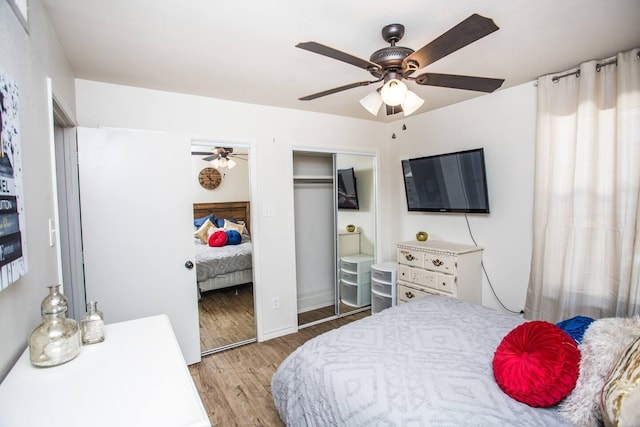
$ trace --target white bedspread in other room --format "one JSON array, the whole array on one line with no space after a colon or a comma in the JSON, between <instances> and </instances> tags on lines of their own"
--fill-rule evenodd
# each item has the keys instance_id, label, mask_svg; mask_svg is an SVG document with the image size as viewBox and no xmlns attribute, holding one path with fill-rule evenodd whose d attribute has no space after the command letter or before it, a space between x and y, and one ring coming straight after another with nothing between
<instances>
[{"instance_id":1,"label":"white bedspread in other room","mask_svg":"<svg viewBox=\"0 0 640 427\"><path fill-rule=\"evenodd\" d=\"M252 244L250 241L235 245L227 245L220 247L211 247L205 244L195 243L196 255L196 273L198 282L223 274L252 268Z\"/></svg>"},{"instance_id":2,"label":"white bedspread in other room","mask_svg":"<svg viewBox=\"0 0 640 427\"><path fill-rule=\"evenodd\" d=\"M413 302L400 305L354 322L310 340L291 354L280 366L272 379L272 391L275 404L283 421L289 426L525 426L555 427L571 425L553 408L532 408L511 398L501 391L494 379L492 365L494 351L504 336L524 320L520 317L500 313L490 308L470 304L445 296L427 296Z\"/></svg>"}]
</instances>

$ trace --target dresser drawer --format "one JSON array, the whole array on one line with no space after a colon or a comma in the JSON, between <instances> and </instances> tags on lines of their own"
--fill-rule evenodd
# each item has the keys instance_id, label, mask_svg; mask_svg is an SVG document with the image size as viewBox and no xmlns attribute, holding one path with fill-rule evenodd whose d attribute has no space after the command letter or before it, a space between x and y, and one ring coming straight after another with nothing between
<instances>
[{"instance_id":1,"label":"dresser drawer","mask_svg":"<svg viewBox=\"0 0 640 427\"><path fill-rule=\"evenodd\" d=\"M424 253L424 268L436 271L452 274L454 265L454 259L452 256L444 254L432 253L426 252L428 253Z\"/></svg>"},{"instance_id":2,"label":"dresser drawer","mask_svg":"<svg viewBox=\"0 0 640 427\"><path fill-rule=\"evenodd\" d=\"M455 279L453 276L444 274L438 274L437 281L437 289L448 294L452 296L456 296L457 292L455 284Z\"/></svg>"},{"instance_id":3,"label":"dresser drawer","mask_svg":"<svg viewBox=\"0 0 640 427\"><path fill-rule=\"evenodd\" d=\"M398 303L403 303L408 302L423 296L433 294L425 290L420 290L400 284L398 284Z\"/></svg>"},{"instance_id":4,"label":"dresser drawer","mask_svg":"<svg viewBox=\"0 0 640 427\"><path fill-rule=\"evenodd\" d=\"M412 281L411 280L411 267L407 265L399 264L398 267L398 280L402 280L408 282Z\"/></svg>"},{"instance_id":5,"label":"dresser drawer","mask_svg":"<svg viewBox=\"0 0 640 427\"><path fill-rule=\"evenodd\" d=\"M397 263L401 264L419 267L423 268L424 264L424 254L420 251L402 248L397 248Z\"/></svg>"}]
</instances>

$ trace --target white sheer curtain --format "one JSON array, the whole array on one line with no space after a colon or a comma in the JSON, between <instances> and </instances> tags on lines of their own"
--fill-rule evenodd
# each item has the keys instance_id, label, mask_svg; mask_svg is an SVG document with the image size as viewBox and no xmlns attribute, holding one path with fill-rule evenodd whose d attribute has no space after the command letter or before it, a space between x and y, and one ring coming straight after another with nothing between
<instances>
[{"instance_id":1,"label":"white sheer curtain","mask_svg":"<svg viewBox=\"0 0 640 427\"><path fill-rule=\"evenodd\" d=\"M640 223L639 219L640 183L640 68L639 49L617 54L616 60L586 62L580 66L578 76L572 74L558 79L551 75L538 78L537 132L533 224L533 254L525 311L526 319L542 319L554 322L577 315L597 318L640 314Z\"/></svg>"}]
</instances>

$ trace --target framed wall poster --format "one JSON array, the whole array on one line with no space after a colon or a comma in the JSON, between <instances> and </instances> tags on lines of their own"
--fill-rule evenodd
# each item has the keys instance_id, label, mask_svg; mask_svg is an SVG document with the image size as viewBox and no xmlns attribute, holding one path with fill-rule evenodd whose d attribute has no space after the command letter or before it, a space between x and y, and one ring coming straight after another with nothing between
<instances>
[{"instance_id":1,"label":"framed wall poster","mask_svg":"<svg viewBox=\"0 0 640 427\"><path fill-rule=\"evenodd\" d=\"M4 290L27 272L25 237L23 188L19 118L19 106L18 87L10 76L0 69L0 290Z\"/></svg>"}]
</instances>

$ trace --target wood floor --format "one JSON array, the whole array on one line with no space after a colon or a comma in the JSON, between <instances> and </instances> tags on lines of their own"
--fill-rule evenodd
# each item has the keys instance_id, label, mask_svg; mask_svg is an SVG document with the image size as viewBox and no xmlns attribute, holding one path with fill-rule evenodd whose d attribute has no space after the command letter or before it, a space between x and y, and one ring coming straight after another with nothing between
<instances>
[{"instance_id":1,"label":"wood floor","mask_svg":"<svg viewBox=\"0 0 640 427\"><path fill-rule=\"evenodd\" d=\"M242 285L205 292L201 293L201 298L198 304L199 312L201 352L244 341L256 337L254 314L253 285L249 284Z\"/></svg>"},{"instance_id":2,"label":"wood floor","mask_svg":"<svg viewBox=\"0 0 640 427\"><path fill-rule=\"evenodd\" d=\"M253 343L203 357L201 363L189 366L190 371L212 424L216 426L283 426L272 400L270 385L272 376L279 365L292 351L308 340L322 333L368 315L371 313L367 311L305 328L296 333L261 343Z\"/></svg>"}]
</instances>

